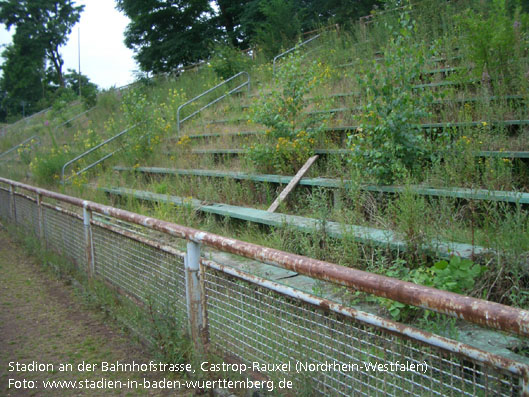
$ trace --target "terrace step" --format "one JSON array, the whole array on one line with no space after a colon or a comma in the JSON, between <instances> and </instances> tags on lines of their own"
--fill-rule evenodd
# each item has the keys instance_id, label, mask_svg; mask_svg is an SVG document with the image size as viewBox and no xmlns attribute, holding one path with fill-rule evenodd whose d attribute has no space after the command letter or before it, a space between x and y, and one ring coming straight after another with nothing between
<instances>
[{"instance_id":1,"label":"terrace step","mask_svg":"<svg viewBox=\"0 0 529 397\"><path fill-rule=\"evenodd\" d=\"M275 227L283 227L287 225L303 232L310 233L317 231L321 228L321 221L316 219L278 213L271 213L264 210L218 203L205 203L196 199L173 196L126 188L100 188L98 189L109 194L126 197L133 197L137 199L154 202L160 202L172 204L179 206L189 206L198 211L219 215ZM389 248L401 252L406 251L406 243L396 235L393 231L355 225L346 225L336 222L325 222L326 235L340 239L345 234L351 234L357 242ZM483 247L461 243L434 240L425 248L440 257L447 258L456 255L465 258L472 258L476 255L481 255L494 252L491 250Z\"/></svg>"},{"instance_id":2,"label":"terrace step","mask_svg":"<svg viewBox=\"0 0 529 397\"><path fill-rule=\"evenodd\" d=\"M529 151L480 151L479 153L478 151L478 156L483 157L503 158L520 159L529 159Z\"/></svg>"},{"instance_id":3,"label":"terrace step","mask_svg":"<svg viewBox=\"0 0 529 397\"><path fill-rule=\"evenodd\" d=\"M529 159L529 151L480 151L475 154L475 157L492 157L501 158L524 159ZM239 155L248 153L247 149L229 149L192 149L190 153L197 154L202 154L206 155L210 154L215 155ZM348 149L315 149L313 153L320 155L332 155L345 156L352 152ZM173 152L166 151L163 153L169 155Z\"/></svg>"},{"instance_id":4,"label":"terrace step","mask_svg":"<svg viewBox=\"0 0 529 397\"><path fill-rule=\"evenodd\" d=\"M429 61L437 63L444 62L448 62L462 59L462 56L453 56L451 57L437 57L429 59ZM346 63L335 66L338 68L347 68L357 66L359 63L359 61L351 61ZM427 71L422 72L428 74L436 73L436 70L431 70ZM385 58L381 57L377 57L373 59L377 61L377 62L382 60ZM458 68L465 69L469 69L466 67L460 67ZM450 68L444 68L447 69L452 69Z\"/></svg>"},{"instance_id":5,"label":"terrace step","mask_svg":"<svg viewBox=\"0 0 529 397\"><path fill-rule=\"evenodd\" d=\"M510 191L496 191L484 189L455 188L436 188L417 186L408 186L410 187L396 186L364 185L360 189L371 192L392 194L405 192L407 190L419 195L438 197L448 197L460 199L474 200L497 201L524 204L529 204L529 193ZM116 166L113 170L120 171L132 171L150 174L228 178L258 182L282 184L287 184L292 180L293 176L287 176L268 174L250 174L242 172L237 172L191 169L175 169L155 167L128 167ZM346 187L350 184L351 180L342 180L330 178L302 178L299 182L300 185L316 187L331 188L337 189Z\"/></svg>"},{"instance_id":6,"label":"terrace step","mask_svg":"<svg viewBox=\"0 0 529 397\"><path fill-rule=\"evenodd\" d=\"M485 121L456 122L440 123L428 123L417 125L422 129L426 130L439 129L445 129L452 128L456 129L465 128L472 128L484 126L497 127L504 127L508 128L519 127L529 125L529 120L520 120ZM196 134L187 135L188 138L193 139L215 138L222 137L237 137L252 136L261 134L265 131L238 131L234 132L220 132ZM338 132L343 133L357 130L360 127L356 125L345 125L341 126L325 127L324 132Z\"/></svg>"},{"instance_id":7,"label":"terrace step","mask_svg":"<svg viewBox=\"0 0 529 397\"><path fill-rule=\"evenodd\" d=\"M479 79L473 79L462 82L458 82L446 81L431 83L419 84L412 86L412 90L413 89L434 88L452 86L456 86L469 85L480 83L482 81ZM350 92L346 93L338 93L330 95L326 98L337 98L356 97L360 96L361 92Z\"/></svg>"},{"instance_id":8,"label":"terrace step","mask_svg":"<svg viewBox=\"0 0 529 397\"><path fill-rule=\"evenodd\" d=\"M444 99L434 100L431 105L448 105L458 103L456 104L473 103L491 101L499 101L503 100L508 101L520 101L528 98L523 95L506 95L504 96L498 96L482 97L476 96L468 98ZM328 111L325 110L308 112L308 114L315 114L328 112L353 111L361 110L363 108L359 106L354 108L342 107L328 110ZM351 96L351 94L343 93L341 94L335 94L344 97ZM249 108L249 105L241 105L241 109L245 109ZM322 99L328 99L333 96L327 96ZM308 98L308 100L312 100L314 98ZM353 94L358 95L358 92Z\"/></svg>"}]
</instances>

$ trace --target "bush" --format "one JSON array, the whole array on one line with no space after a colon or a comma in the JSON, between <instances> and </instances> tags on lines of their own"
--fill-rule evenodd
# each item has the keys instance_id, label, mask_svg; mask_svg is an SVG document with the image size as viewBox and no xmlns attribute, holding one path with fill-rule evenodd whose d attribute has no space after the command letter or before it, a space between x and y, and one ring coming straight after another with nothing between
<instances>
[{"instance_id":1,"label":"bush","mask_svg":"<svg viewBox=\"0 0 529 397\"><path fill-rule=\"evenodd\" d=\"M63 165L69 160L70 156L67 148L59 149L52 148L49 153L38 155L30 162L30 169L33 174L33 177L40 183L47 184L51 184L59 180Z\"/></svg>"},{"instance_id":2,"label":"bush","mask_svg":"<svg viewBox=\"0 0 529 397\"><path fill-rule=\"evenodd\" d=\"M249 69L252 63L252 59L238 49L228 45L218 45L213 51L214 57L210 60L210 64L218 77L225 80L238 73Z\"/></svg>"},{"instance_id":3,"label":"bush","mask_svg":"<svg viewBox=\"0 0 529 397\"><path fill-rule=\"evenodd\" d=\"M274 88L271 92L262 91L258 100L254 102L250 108L250 121L262 124L267 127L265 134L264 142L249 147L249 159L262 171L274 171L280 173L290 173L298 170L314 152L314 148L317 140L326 127L326 121L324 116L320 114L308 114L306 110L308 106L307 95L330 77L330 68L315 60L307 65L303 63L303 58L299 52L295 52L281 65L277 72L279 87ZM312 99L317 103L317 97Z\"/></svg>"},{"instance_id":4,"label":"bush","mask_svg":"<svg viewBox=\"0 0 529 397\"><path fill-rule=\"evenodd\" d=\"M487 271L486 267L475 263L470 260L461 258L456 256L452 256L449 261L443 260L437 262L429 267L421 267L411 270L406 267L406 262L400 259L396 260L385 273L385 275L414 283L461 294L468 294L475 285L477 280ZM416 316L419 310L417 307L412 306L382 298L375 299L383 304L388 310L393 319L400 321L409 320L411 316ZM432 313L426 310L423 315L423 320L426 320Z\"/></svg>"},{"instance_id":5,"label":"bush","mask_svg":"<svg viewBox=\"0 0 529 397\"><path fill-rule=\"evenodd\" d=\"M486 7L488 12L477 12L468 8L457 20L463 31L463 37L470 60L475 64L474 74L478 77L485 77L490 78L496 87L503 82L512 89L516 90L521 83L525 83L524 71L520 62L528 48L529 38L528 30L529 26L529 15L522 14L520 6L516 8L512 17L509 12L506 0L493 0L491 5Z\"/></svg>"},{"instance_id":6,"label":"bush","mask_svg":"<svg viewBox=\"0 0 529 397\"><path fill-rule=\"evenodd\" d=\"M416 90L413 88L425 67L426 60L431 57L430 51L412 41L415 23L409 18L409 14L403 13L398 21L398 26L387 25L387 29L391 32L391 37L383 53L383 60L379 62L374 61L365 67L362 73L358 73L358 82L364 97L363 113L356 117L358 128L356 132L348 137L348 144L352 154L348 162L363 175L380 183L391 183L404 178L416 170L420 170L432 153L431 145L424 135L419 125L422 119L430 116L428 109L433 99L432 94Z\"/></svg>"}]
</instances>

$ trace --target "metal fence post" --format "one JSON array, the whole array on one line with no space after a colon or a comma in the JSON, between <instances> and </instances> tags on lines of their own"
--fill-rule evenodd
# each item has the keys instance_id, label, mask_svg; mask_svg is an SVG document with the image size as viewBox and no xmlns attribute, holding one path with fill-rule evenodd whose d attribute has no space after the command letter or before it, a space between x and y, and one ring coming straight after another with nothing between
<instances>
[{"instance_id":1,"label":"metal fence post","mask_svg":"<svg viewBox=\"0 0 529 397\"><path fill-rule=\"evenodd\" d=\"M94 256L92 234L91 225L92 215L92 211L83 206L83 218L85 241L85 246L87 269L87 274L90 279L94 275L95 271Z\"/></svg>"},{"instance_id":2,"label":"metal fence post","mask_svg":"<svg viewBox=\"0 0 529 397\"><path fill-rule=\"evenodd\" d=\"M10 198L11 214L11 218L13 223L16 224L16 212L15 193L15 187L12 185L10 185Z\"/></svg>"},{"instance_id":3,"label":"metal fence post","mask_svg":"<svg viewBox=\"0 0 529 397\"><path fill-rule=\"evenodd\" d=\"M190 334L196 349L200 353L206 353L208 341L207 326L207 320L205 300L205 295L203 285L203 280L200 275L200 244L190 241L187 244L187 252L184 259L186 280L186 287L187 309L189 322Z\"/></svg>"}]
</instances>

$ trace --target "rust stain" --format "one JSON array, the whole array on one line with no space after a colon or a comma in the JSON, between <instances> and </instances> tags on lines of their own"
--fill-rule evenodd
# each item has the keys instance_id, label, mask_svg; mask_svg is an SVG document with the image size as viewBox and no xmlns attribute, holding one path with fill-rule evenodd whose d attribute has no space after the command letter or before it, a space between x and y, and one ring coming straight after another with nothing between
<instances>
[{"instance_id":1,"label":"rust stain","mask_svg":"<svg viewBox=\"0 0 529 397\"><path fill-rule=\"evenodd\" d=\"M0 182L80 207L84 207L96 212L141 225L162 232L209 246L220 250L291 270L304 275L349 287L384 298L454 316L475 323L529 337L529 311L415 284L384 276L374 274L352 268L348 268L331 263L322 261L213 234L137 214L132 212L72 197L1 178Z\"/></svg>"}]
</instances>

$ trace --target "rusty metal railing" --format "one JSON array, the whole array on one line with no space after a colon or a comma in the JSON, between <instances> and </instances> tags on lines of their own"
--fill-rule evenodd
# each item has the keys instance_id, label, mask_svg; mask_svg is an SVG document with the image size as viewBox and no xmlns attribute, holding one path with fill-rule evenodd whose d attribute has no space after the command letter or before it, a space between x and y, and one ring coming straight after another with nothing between
<instances>
[{"instance_id":1,"label":"rusty metal railing","mask_svg":"<svg viewBox=\"0 0 529 397\"><path fill-rule=\"evenodd\" d=\"M0 154L0 163L6 161L6 160L2 158L4 157L14 152L14 151L28 143L31 145L32 144L36 142L40 144L41 140L39 136L37 135L33 135L20 143L16 145L4 152Z\"/></svg>"},{"instance_id":2,"label":"rusty metal railing","mask_svg":"<svg viewBox=\"0 0 529 397\"><path fill-rule=\"evenodd\" d=\"M276 64L277 60L285 56L299 48L306 45L311 42L315 40L321 36L321 33L320 33L316 35L300 43L299 43L293 47L277 55L273 58L273 73L275 76L276 68Z\"/></svg>"},{"instance_id":3,"label":"rusty metal railing","mask_svg":"<svg viewBox=\"0 0 529 397\"><path fill-rule=\"evenodd\" d=\"M85 157L104 146L114 141L137 127L141 123L137 123L123 130L117 134L93 147L87 150L81 154L70 160L64 164L61 170L61 184L64 184L66 181L74 176L77 176L85 172L106 160L122 149L120 148L115 150L105 155L89 165L80 170L73 173L72 175L65 177L66 173L66 169Z\"/></svg>"},{"instance_id":4,"label":"rusty metal railing","mask_svg":"<svg viewBox=\"0 0 529 397\"><path fill-rule=\"evenodd\" d=\"M215 86L205 91L181 105L177 108L177 132L179 136L180 133L181 124L187 120L193 117L202 111L215 104L224 98L240 90L246 86L248 94L250 92L251 82L251 78L248 72L242 71L227 79ZM180 115L181 110L185 107L208 94L214 91L240 76L246 76L246 80L242 83L237 86L226 93L218 97L182 119Z\"/></svg>"},{"instance_id":5,"label":"rusty metal railing","mask_svg":"<svg viewBox=\"0 0 529 397\"><path fill-rule=\"evenodd\" d=\"M527 337L529 333L529 311L435 289L261 246L155 219L131 212L0 178L0 209L0 218L21 226L43 239L49 248L60 251L82 266L90 276L103 278L139 299L172 297L189 322L190 333L197 348L202 351L212 348L234 355L244 362L260 361L281 362L288 360L334 361L349 365L358 365L367 360L424 360L431 367L428 375L414 372L410 375L399 373L375 377L366 373L358 374L353 371L307 374L317 392L329 395L373 394L398 395L504 395L529 396L529 364L489 352L337 303L249 273L218 261L210 255L206 260L201 253L205 247L233 254L396 301L450 315L470 322ZM170 246L109 224L111 218L188 241L186 254ZM77 213L43 202L45 198L79 209ZM21 193L21 189L36 196L31 197Z\"/></svg>"}]
</instances>

